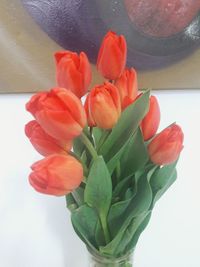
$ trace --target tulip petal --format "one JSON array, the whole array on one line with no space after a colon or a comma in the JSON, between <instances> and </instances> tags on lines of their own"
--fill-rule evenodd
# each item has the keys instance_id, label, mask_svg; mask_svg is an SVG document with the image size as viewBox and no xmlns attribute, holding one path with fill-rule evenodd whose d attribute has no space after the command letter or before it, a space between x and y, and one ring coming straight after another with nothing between
<instances>
[{"instance_id":1,"label":"tulip petal","mask_svg":"<svg viewBox=\"0 0 200 267\"><path fill-rule=\"evenodd\" d=\"M74 94L80 98L84 95L85 95L88 89L89 85L91 81L91 67L88 59L85 53L81 52L79 56L77 53L66 51L61 54L61 56L58 52L58 56L56 53L57 58L56 71L56 77L58 86L61 87L71 90Z\"/></svg>"},{"instance_id":2,"label":"tulip petal","mask_svg":"<svg viewBox=\"0 0 200 267\"><path fill-rule=\"evenodd\" d=\"M54 111L44 110L39 112L38 113L36 119L42 126L49 135L60 140L67 140L72 139L77 136L82 132L82 127L72 118L71 114L67 111L60 111L56 112Z\"/></svg>"},{"instance_id":3,"label":"tulip petal","mask_svg":"<svg viewBox=\"0 0 200 267\"><path fill-rule=\"evenodd\" d=\"M71 156L67 155L62 155L54 154L35 163L31 167L33 171L29 177L29 183L33 186L35 190L41 193L59 196L67 194L79 186L83 178L83 170L82 166L76 159Z\"/></svg>"},{"instance_id":4,"label":"tulip petal","mask_svg":"<svg viewBox=\"0 0 200 267\"><path fill-rule=\"evenodd\" d=\"M121 113L121 109L120 98L118 91L116 87L110 83L106 83L103 85L97 86L92 89L90 93L90 109L92 117L98 127L106 129L110 129L116 124Z\"/></svg>"},{"instance_id":5,"label":"tulip petal","mask_svg":"<svg viewBox=\"0 0 200 267\"><path fill-rule=\"evenodd\" d=\"M85 127L86 123L86 115L81 102L73 93L68 90L63 90L65 91L60 91L57 95L61 102L63 102L65 105L65 107L73 117L73 118L81 127ZM66 104L67 102L67 106Z\"/></svg>"},{"instance_id":6,"label":"tulip petal","mask_svg":"<svg viewBox=\"0 0 200 267\"><path fill-rule=\"evenodd\" d=\"M184 139L183 133L179 125L173 124L165 129L160 133L149 143L148 148L149 154L152 161L156 164L161 165L165 165L170 164L177 160L183 147L183 137Z\"/></svg>"},{"instance_id":7,"label":"tulip petal","mask_svg":"<svg viewBox=\"0 0 200 267\"><path fill-rule=\"evenodd\" d=\"M126 42L125 38L122 36L118 36L113 32L109 31L106 35L103 40L98 54L97 63L97 68L100 73L106 78L112 80L114 80L118 78L122 73L124 69L126 62L127 51Z\"/></svg>"}]
</instances>

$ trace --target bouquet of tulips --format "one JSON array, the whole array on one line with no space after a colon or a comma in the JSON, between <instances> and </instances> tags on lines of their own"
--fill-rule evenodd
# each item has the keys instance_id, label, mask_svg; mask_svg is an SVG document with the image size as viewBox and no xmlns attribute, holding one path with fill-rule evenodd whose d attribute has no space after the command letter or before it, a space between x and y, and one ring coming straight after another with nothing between
<instances>
[{"instance_id":1,"label":"bouquet of tulips","mask_svg":"<svg viewBox=\"0 0 200 267\"><path fill-rule=\"evenodd\" d=\"M180 153L183 147L183 134L181 129L176 123L172 124L158 134L157 132L160 120L160 111L158 101L155 96L150 95L150 90L138 90L136 70L125 68L127 52L127 47L125 38L109 31L102 41L97 60L97 69L105 79L105 83L95 86L89 91L89 87L92 75L89 61L84 51L79 54L69 51L62 51L55 54L57 86L49 91L40 92L34 95L26 105L26 109L32 114L35 119L26 125L25 130L27 136L34 147L44 158L32 165L32 171L29 177L30 184L40 193L66 197L67 206L71 213L72 224L79 237L94 254L104 257L117 258L127 254L134 249L141 233L149 222L153 208L156 202L176 179L176 164ZM86 95L84 104L81 98Z\"/></svg>"}]
</instances>

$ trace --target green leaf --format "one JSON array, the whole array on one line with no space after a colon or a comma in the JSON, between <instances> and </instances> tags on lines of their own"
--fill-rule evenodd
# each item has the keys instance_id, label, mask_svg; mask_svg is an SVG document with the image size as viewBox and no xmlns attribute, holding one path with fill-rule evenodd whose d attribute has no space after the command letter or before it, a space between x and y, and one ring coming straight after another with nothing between
<instances>
[{"instance_id":1,"label":"green leaf","mask_svg":"<svg viewBox=\"0 0 200 267\"><path fill-rule=\"evenodd\" d=\"M116 204L111 207L109 214L109 222L111 221L113 226L111 229L114 237L118 231L124 230L123 227L126 228L126 219L129 223L133 217L135 217L144 212L147 211L150 206L152 199L152 191L148 181L148 177L147 173L145 173L139 178L138 183L136 180L137 193L136 191L132 198L125 201L120 202L120 204ZM121 209L121 212L119 212L119 209Z\"/></svg>"},{"instance_id":2,"label":"green leaf","mask_svg":"<svg viewBox=\"0 0 200 267\"><path fill-rule=\"evenodd\" d=\"M138 127L141 121L145 115L148 110L149 104L149 97L150 91L146 91L142 96L138 98L135 102L125 109L120 118L118 122L112 130L112 131L104 143L99 152L99 153L103 155L107 163L122 147L123 147L126 142L135 131Z\"/></svg>"},{"instance_id":3,"label":"green leaf","mask_svg":"<svg viewBox=\"0 0 200 267\"><path fill-rule=\"evenodd\" d=\"M130 203L130 199L128 200L126 200L118 202L112 205L109 212L108 219L109 225L111 230L111 234L112 238L114 238L118 232L121 225L122 224L123 216Z\"/></svg>"},{"instance_id":4,"label":"green leaf","mask_svg":"<svg viewBox=\"0 0 200 267\"><path fill-rule=\"evenodd\" d=\"M81 157L80 157L82 161L86 164L87 162L87 154L86 150L84 150L81 155Z\"/></svg>"},{"instance_id":5,"label":"green leaf","mask_svg":"<svg viewBox=\"0 0 200 267\"><path fill-rule=\"evenodd\" d=\"M105 239L104 234L101 223L99 222L96 227L95 234L95 239L98 246L98 247L101 246L105 246L106 244L106 243Z\"/></svg>"},{"instance_id":6,"label":"green leaf","mask_svg":"<svg viewBox=\"0 0 200 267\"><path fill-rule=\"evenodd\" d=\"M116 186L113 192L113 199L117 198L117 197L121 198L121 197L126 191L128 187L129 189L129 186L131 186L132 179L133 179L132 175L129 176L121 180Z\"/></svg>"},{"instance_id":7,"label":"green leaf","mask_svg":"<svg viewBox=\"0 0 200 267\"><path fill-rule=\"evenodd\" d=\"M111 158L107 164L108 169L111 175L112 175L112 174L116 167L118 163L118 162L121 158L124 153L125 149L126 150L129 143L129 139L116 154Z\"/></svg>"},{"instance_id":8,"label":"green leaf","mask_svg":"<svg viewBox=\"0 0 200 267\"><path fill-rule=\"evenodd\" d=\"M136 192L131 189L131 188L128 188L126 191L124 196L125 200L127 200L131 198L131 196L132 198L135 193Z\"/></svg>"},{"instance_id":9,"label":"green leaf","mask_svg":"<svg viewBox=\"0 0 200 267\"><path fill-rule=\"evenodd\" d=\"M81 157L81 156L83 152L85 147L80 138L81 137L78 137L74 139L73 142L73 149L74 153L80 157Z\"/></svg>"},{"instance_id":10,"label":"green leaf","mask_svg":"<svg viewBox=\"0 0 200 267\"><path fill-rule=\"evenodd\" d=\"M156 202L166 191L173 183L176 179L177 175L176 171L175 167L176 169L177 160L175 163L168 165L162 167L156 170L152 176L150 180L150 184L153 192L153 204L157 203Z\"/></svg>"},{"instance_id":11,"label":"green leaf","mask_svg":"<svg viewBox=\"0 0 200 267\"><path fill-rule=\"evenodd\" d=\"M131 239L127 247L126 246L126 250L127 252L133 250L135 247L141 234L144 230L148 224L150 220L151 216L151 212L150 211L141 223L137 229L137 231L131 235Z\"/></svg>"},{"instance_id":12,"label":"green leaf","mask_svg":"<svg viewBox=\"0 0 200 267\"><path fill-rule=\"evenodd\" d=\"M154 205L155 203L155 202L159 200L161 197L168 189L176 180L177 176L177 172L175 169L174 171L170 177L167 184L160 190L157 192L154 198Z\"/></svg>"},{"instance_id":13,"label":"green leaf","mask_svg":"<svg viewBox=\"0 0 200 267\"><path fill-rule=\"evenodd\" d=\"M65 196L66 198L67 208L71 211L73 211L78 208L78 206L74 198L73 199L73 195L71 193Z\"/></svg>"},{"instance_id":14,"label":"green leaf","mask_svg":"<svg viewBox=\"0 0 200 267\"><path fill-rule=\"evenodd\" d=\"M103 130L97 127L94 127L92 131L95 142L95 143L96 148L98 144L103 133Z\"/></svg>"},{"instance_id":15,"label":"green leaf","mask_svg":"<svg viewBox=\"0 0 200 267\"><path fill-rule=\"evenodd\" d=\"M110 255L114 255L116 252L123 236L124 231L126 230L133 218L135 218L138 216L143 215L147 212L151 205L152 201L152 191L149 183L150 175L152 175L152 170L147 173L145 172L140 178L139 176L137 192L135 196L129 200L117 205L115 203L111 208L109 214L109 219L110 229L114 238L111 242L104 247L100 247L100 252Z\"/></svg>"},{"instance_id":16,"label":"green leaf","mask_svg":"<svg viewBox=\"0 0 200 267\"><path fill-rule=\"evenodd\" d=\"M83 188L79 186L79 187L75 189L72 193L73 197L75 200L78 206L82 206L84 203L84 190Z\"/></svg>"},{"instance_id":17,"label":"green leaf","mask_svg":"<svg viewBox=\"0 0 200 267\"><path fill-rule=\"evenodd\" d=\"M108 137L111 131L112 130L108 130L102 129L102 134L100 140L98 142L97 147L97 151L98 153L101 147Z\"/></svg>"},{"instance_id":18,"label":"green leaf","mask_svg":"<svg viewBox=\"0 0 200 267\"><path fill-rule=\"evenodd\" d=\"M122 255L128 251L127 248L128 244L132 241L132 237L135 235L137 231L140 227L147 216L148 216L149 212L146 212L136 217L134 217L130 224L124 232L123 236L122 237L121 241L115 250L115 254L118 255ZM134 248L133 246L132 249Z\"/></svg>"},{"instance_id":19,"label":"green leaf","mask_svg":"<svg viewBox=\"0 0 200 267\"><path fill-rule=\"evenodd\" d=\"M110 207L112 196L112 186L111 177L108 170L106 165L102 156L100 156L95 160L94 160L88 176L87 182L84 195L84 199L87 204L92 207L96 209L101 219L103 217L105 218L107 215L108 211Z\"/></svg>"},{"instance_id":20,"label":"green leaf","mask_svg":"<svg viewBox=\"0 0 200 267\"><path fill-rule=\"evenodd\" d=\"M96 227L99 221L98 215L97 214L95 210L85 204L73 212L72 213L71 218L74 229L83 242L88 246L93 249L96 250L97 246L95 238L95 233Z\"/></svg>"},{"instance_id":21,"label":"green leaf","mask_svg":"<svg viewBox=\"0 0 200 267\"><path fill-rule=\"evenodd\" d=\"M130 140L129 143L126 148L125 152L122 156L121 161L121 171L124 177L128 176L134 173L145 165L149 159L148 153L144 142L142 134L140 128L138 128L134 135Z\"/></svg>"}]
</instances>

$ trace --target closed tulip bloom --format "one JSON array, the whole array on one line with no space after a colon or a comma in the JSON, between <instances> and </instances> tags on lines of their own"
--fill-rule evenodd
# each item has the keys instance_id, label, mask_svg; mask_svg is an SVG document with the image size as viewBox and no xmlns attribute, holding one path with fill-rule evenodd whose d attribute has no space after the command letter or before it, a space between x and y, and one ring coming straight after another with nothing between
<instances>
[{"instance_id":1,"label":"closed tulip bloom","mask_svg":"<svg viewBox=\"0 0 200 267\"><path fill-rule=\"evenodd\" d=\"M33 146L41 155L46 156L57 153L58 154L65 154L72 149L72 141L62 142L54 138L47 134L37 122L38 121L33 120L26 124L25 129L25 133L28 138Z\"/></svg>"},{"instance_id":2,"label":"closed tulip bloom","mask_svg":"<svg viewBox=\"0 0 200 267\"><path fill-rule=\"evenodd\" d=\"M54 88L49 92L45 92L39 93L34 95L26 105L26 109L32 114L47 134L51 136L60 141L66 142L66 140L70 140L80 135L83 129L86 124L86 116L84 108L80 100L70 91L63 88Z\"/></svg>"},{"instance_id":3,"label":"closed tulip bloom","mask_svg":"<svg viewBox=\"0 0 200 267\"><path fill-rule=\"evenodd\" d=\"M80 98L84 95L85 95L88 90L88 88L90 84L92 76L91 71L91 67L88 59L85 53L81 51L80 56L76 53L69 51L61 51L56 53L55 52L56 66L56 72L57 86L65 88L71 90L76 96Z\"/></svg>"},{"instance_id":4,"label":"closed tulip bloom","mask_svg":"<svg viewBox=\"0 0 200 267\"><path fill-rule=\"evenodd\" d=\"M129 106L135 102L138 98L142 96L143 93L140 93L140 95L139 93L135 99L131 99L131 98L127 96L124 98L122 110L124 110Z\"/></svg>"},{"instance_id":5,"label":"closed tulip bloom","mask_svg":"<svg viewBox=\"0 0 200 267\"><path fill-rule=\"evenodd\" d=\"M90 93L89 97L90 107L91 114L94 121L97 126L104 129L111 129L117 122L120 116L121 112L121 106L119 93L117 88L112 84L108 82L107 81L104 85L100 85L93 88Z\"/></svg>"},{"instance_id":6,"label":"closed tulip bloom","mask_svg":"<svg viewBox=\"0 0 200 267\"><path fill-rule=\"evenodd\" d=\"M125 109L127 106L127 99L128 99L130 103L133 100L137 97L138 93L138 92L137 73L136 73L135 69L131 68L132 69L125 69L121 76L115 81L115 86L118 88L120 96L121 101L122 109Z\"/></svg>"},{"instance_id":7,"label":"closed tulip bloom","mask_svg":"<svg viewBox=\"0 0 200 267\"><path fill-rule=\"evenodd\" d=\"M83 169L81 164L73 157L69 155L64 155L54 154L43 159L35 163L31 166L32 172L29 177L29 181L35 190L41 193L58 196L62 196L67 194L71 192L79 186L83 178Z\"/></svg>"},{"instance_id":8,"label":"closed tulip bloom","mask_svg":"<svg viewBox=\"0 0 200 267\"><path fill-rule=\"evenodd\" d=\"M167 165L172 163L177 160L183 147L183 142L184 136L180 126L174 124L165 129L160 133L152 140L148 146L149 155L152 162L158 165Z\"/></svg>"},{"instance_id":9,"label":"closed tulip bloom","mask_svg":"<svg viewBox=\"0 0 200 267\"><path fill-rule=\"evenodd\" d=\"M93 118L92 117L91 111L90 108L89 98L90 94L88 94L86 98L84 106L87 118L87 122L88 126L92 127L96 126L96 124Z\"/></svg>"},{"instance_id":10,"label":"closed tulip bloom","mask_svg":"<svg viewBox=\"0 0 200 267\"><path fill-rule=\"evenodd\" d=\"M125 67L127 54L127 47L125 38L121 35L119 36L115 33L111 31L110 30L105 36L102 42L98 55L97 64L97 68L100 73L106 78L110 80L114 80L118 78L122 73Z\"/></svg>"},{"instance_id":11,"label":"closed tulip bloom","mask_svg":"<svg viewBox=\"0 0 200 267\"><path fill-rule=\"evenodd\" d=\"M149 111L148 112L142 121L141 126L141 128L143 135L144 140L146 141L152 138L156 133L158 129L160 121L160 110L158 102L156 97L155 96L151 96L150 99Z\"/></svg>"}]
</instances>

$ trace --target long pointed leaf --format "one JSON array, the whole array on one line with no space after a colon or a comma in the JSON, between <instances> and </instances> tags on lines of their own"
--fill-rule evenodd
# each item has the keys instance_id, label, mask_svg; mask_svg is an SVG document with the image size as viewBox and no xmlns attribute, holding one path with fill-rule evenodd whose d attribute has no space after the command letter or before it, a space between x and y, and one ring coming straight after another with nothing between
<instances>
[{"instance_id":1,"label":"long pointed leaf","mask_svg":"<svg viewBox=\"0 0 200 267\"><path fill-rule=\"evenodd\" d=\"M94 160L88 177L86 186L84 194L84 199L87 204L92 207L96 209L100 217L102 216L106 217L109 209L110 207L112 196L112 184L111 177L108 170L106 165L102 156L100 156L95 160Z\"/></svg>"},{"instance_id":2,"label":"long pointed leaf","mask_svg":"<svg viewBox=\"0 0 200 267\"><path fill-rule=\"evenodd\" d=\"M107 163L118 151L119 151L134 132L135 132L144 116L148 110L149 104L149 97L150 91L146 91L146 92L127 108L125 109L120 118L118 122L112 130L112 131L100 150L99 153L103 155Z\"/></svg>"},{"instance_id":3,"label":"long pointed leaf","mask_svg":"<svg viewBox=\"0 0 200 267\"><path fill-rule=\"evenodd\" d=\"M122 156L121 161L121 172L124 177L134 174L134 173L145 165L149 159L148 153L146 148L140 128L139 127L133 136L130 140L129 143L124 151L125 152Z\"/></svg>"},{"instance_id":4,"label":"long pointed leaf","mask_svg":"<svg viewBox=\"0 0 200 267\"><path fill-rule=\"evenodd\" d=\"M71 218L74 229L83 242L88 246L95 250L96 250L97 246L95 238L95 230L99 221L98 215L97 214L95 210L85 204L86 205L84 205L72 212Z\"/></svg>"},{"instance_id":5,"label":"long pointed leaf","mask_svg":"<svg viewBox=\"0 0 200 267\"><path fill-rule=\"evenodd\" d=\"M177 160L175 163L168 165L165 166L156 170L154 174L152 176L150 180L150 184L153 192L153 206L156 202L166 191L176 179L177 175L176 171L175 167L176 169Z\"/></svg>"},{"instance_id":6,"label":"long pointed leaf","mask_svg":"<svg viewBox=\"0 0 200 267\"><path fill-rule=\"evenodd\" d=\"M149 207L151 206L152 200L152 191L149 182L150 177L148 176L152 175L152 169L148 174L144 173L140 178L138 182L138 190L136 195L131 200L130 198L129 204L125 203L125 207L122 206L120 207L122 211L121 216L115 218L116 222L114 223L113 221L111 230L113 233L114 239L108 244L104 247L100 247L101 252L109 255L113 255L116 251L117 247L118 247L123 236L124 231L126 230L133 218L143 214L148 211ZM118 214L113 211L112 211L114 215Z\"/></svg>"}]
</instances>

